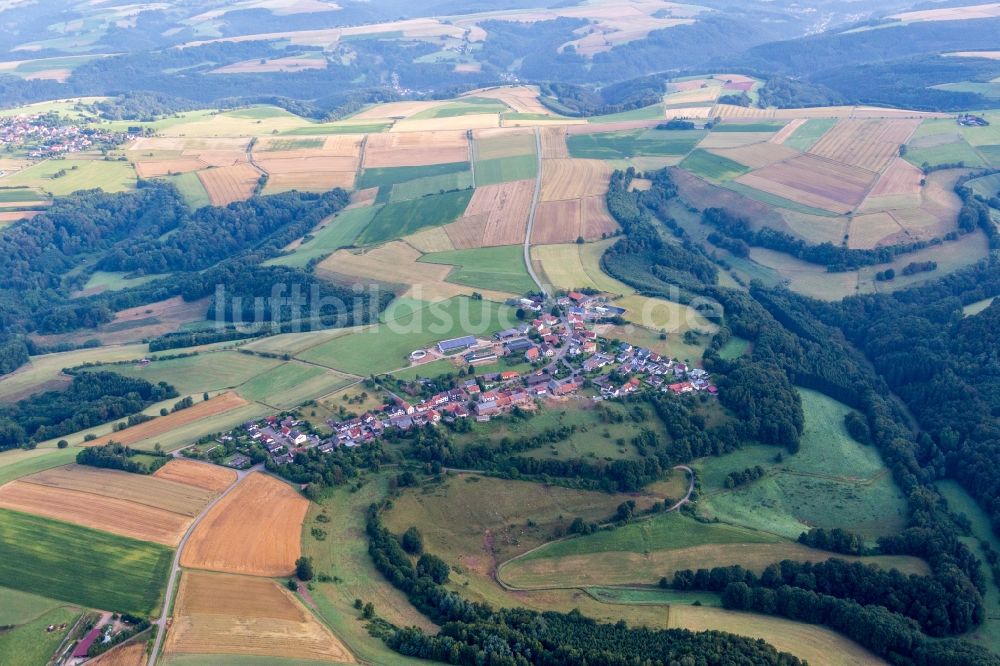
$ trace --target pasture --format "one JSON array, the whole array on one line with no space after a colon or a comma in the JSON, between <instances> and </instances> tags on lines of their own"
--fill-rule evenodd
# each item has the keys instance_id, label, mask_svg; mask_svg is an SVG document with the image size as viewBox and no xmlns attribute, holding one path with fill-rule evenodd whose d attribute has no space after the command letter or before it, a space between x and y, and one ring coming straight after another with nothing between
<instances>
[{"instance_id":1,"label":"pasture","mask_svg":"<svg viewBox=\"0 0 1000 666\"><path fill-rule=\"evenodd\" d=\"M680 167L696 175L712 181L732 180L750 171L749 168L738 162L718 154L699 149L691 153L680 163Z\"/></svg>"},{"instance_id":2,"label":"pasture","mask_svg":"<svg viewBox=\"0 0 1000 666\"><path fill-rule=\"evenodd\" d=\"M826 527L850 525L851 530L872 541L880 536L894 534L905 526L907 512L904 498L892 480L876 450L857 443L847 434L843 421L848 407L816 392L800 389L807 422L800 450L796 455L783 454L781 461L775 460L779 450L774 447L752 446L722 456L702 459L696 467L702 480L703 496L701 510L704 514L732 523L794 538L811 526ZM724 487L725 474L759 464L769 472L765 477L745 487L730 491Z\"/></svg>"},{"instance_id":3,"label":"pasture","mask_svg":"<svg viewBox=\"0 0 1000 666\"><path fill-rule=\"evenodd\" d=\"M23 591L6 588L0 588L0 626L7 627L26 623L59 606L60 602Z\"/></svg>"},{"instance_id":4,"label":"pasture","mask_svg":"<svg viewBox=\"0 0 1000 666\"><path fill-rule=\"evenodd\" d=\"M70 449L42 448L34 449L16 449L0 452L0 486L16 479L74 461L77 452Z\"/></svg>"},{"instance_id":5,"label":"pasture","mask_svg":"<svg viewBox=\"0 0 1000 666\"><path fill-rule=\"evenodd\" d=\"M72 159L54 158L41 162L5 177L0 182L9 187L25 186L39 189L53 196L64 196L79 190L100 189L106 192L120 192L135 189L136 175L131 163L124 161L108 161L101 159Z\"/></svg>"},{"instance_id":6,"label":"pasture","mask_svg":"<svg viewBox=\"0 0 1000 666\"><path fill-rule=\"evenodd\" d=\"M471 188L473 184L472 173L468 171L461 171L411 180L393 185L389 196L389 203L412 200L427 196L455 190L463 190Z\"/></svg>"},{"instance_id":7,"label":"pasture","mask_svg":"<svg viewBox=\"0 0 1000 666\"><path fill-rule=\"evenodd\" d=\"M369 224L380 209L379 207L366 206L342 211L323 222L320 228L312 231L309 238L305 240L293 250L267 262L268 264L304 267L312 260L321 257L342 248L352 246L358 236Z\"/></svg>"},{"instance_id":8,"label":"pasture","mask_svg":"<svg viewBox=\"0 0 1000 666\"><path fill-rule=\"evenodd\" d=\"M70 606L59 606L48 611L30 621L0 633L0 663L18 666L31 666L37 664L48 664L69 630L81 615L81 609ZM54 625L58 627L64 624L68 626L66 630L48 631L48 627Z\"/></svg>"},{"instance_id":9,"label":"pasture","mask_svg":"<svg viewBox=\"0 0 1000 666\"><path fill-rule=\"evenodd\" d=\"M470 171L471 166L466 157L454 162L416 166L406 166L366 167L358 181L357 188L362 189L376 187L392 186L410 181Z\"/></svg>"},{"instance_id":10,"label":"pasture","mask_svg":"<svg viewBox=\"0 0 1000 666\"><path fill-rule=\"evenodd\" d=\"M695 130L666 130L647 129L616 132L605 132L588 134L572 133L566 139L570 156L576 158L611 160L622 160L640 156L679 156L686 155L706 136L706 132Z\"/></svg>"},{"instance_id":11,"label":"pasture","mask_svg":"<svg viewBox=\"0 0 1000 666\"><path fill-rule=\"evenodd\" d=\"M259 576L274 577L289 575L294 569L295 561L300 555L300 532L309 502L285 482L261 473L253 473L242 481L239 486L212 508L193 532L181 556L181 565L185 567Z\"/></svg>"},{"instance_id":12,"label":"pasture","mask_svg":"<svg viewBox=\"0 0 1000 666\"><path fill-rule=\"evenodd\" d=\"M331 370L299 362L293 361L276 367L250 380L239 389L240 394L247 398L280 410L295 407L309 400L327 395L349 384L353 379Z\"/></svg>"},{"instance_id":13,"label":"pasture","mask_svg":"<svg viewBox=\"0 0 1000 666\"><path fill-rule=\"evenodd\" d=\"M163 546L17 512L0 510L0 585L87 607L146 615L154 613L161 600L171 559L171 551Z\"/></svg>"},{"instance_id":14,"label":"pasture","mask_svg":"<svg viewBox=\"0 0 1000 666\"><path fill-rule=\"evenodd\" d=\"M281 361L233 351L220 351L164 360L155 360L145 365L129 364L99 366L96 370L105 370L155 383L164 381L176 387L182 395L234 388L278 365Z\"/></svg>"},{"instance_id":15,"label":"pasture","mask_svg":"<svg viewBox=\"0 0 1000 666\"><path fill-rule=\"evenodd\" d=\"M489 185L535 178L537 174L537 158L533 153L529 155L521 155L479 160L474 163L476 186Z\"/></svg>"},{"instance_id":16,"label":"pasture","mask_svg":"<svg viewBox=\"0 0 1000 666\"><path fill-rule=\"evenodd\" d=\"M276 582L268 579L193 571L187 571L182 576L165 650L165 654L222 654L311 659L355 664L354 658L342 643L302 605L295 595Z\"/></svg>"},{"instance_id":17,"label":"pasture","mask_svg":"<svg viewBox=\"0 0 1000 666\"><path fill-rule=\"evenodd\" d=\"M407 235L428 227L440 226L458 219L465 211L473 195L473 191L469 189L432 195L407 202L390 203L381 208L360 235L357 241L362 244L377 244Z\"/></svg>"},{"instance_id":18,"label":"pasture","mask_svg":"<svg viewBox=\"0 0 1000 666\"><path fill-rule=\"evenodd\" d=\"M509 292L516 295L524 294L536 288L524 265L522 246L509 245L505 246L431 253L423 256L419 261L424 262L450 265L456 268L447 276L449 281L478 288Z\"/></svg>"},{"instance_id":19,"label":"pasture","mask_svg":"<svg viewBox=\"0 0 1000 666\"><path fill-rule=\"evenodd\" d=\"M904 158L916 166L928 165L932 167L944 164L953 164L962 163L967 167L981 167L986 165L983 159L977 151L958 135L951 137L947 134L952 140L940 142L932 135L912 141L908 146Z\"/></svg>"},{"instance_id":20,"label":"pasture","mask_svg":"<svg viewBox=\"0 0 1000 666\"><path fill-rule=\"evenodd\" d=\"M802 151L807 151L830 129L838 122L834 118L815 118L813 119L806 119L793 126L796 121L792 121L787 127L794 127L788 137L779 137L780 131L772 140L780 138L782 144L794 149Z\"/></svg>"},{"instance_id":21,"label":"pasture","mask_svg":"<svg viewBox=\"0 0 1000 666\"><path fill-rule=\"evenodd\" d=\"M373 641L362 623L356 620L358 612L353 606L354 599L359 598L373 602L379 616L399 626L417 626L429 633L437 632L437 627L411 605L403 593L396 589L375 568L367 549L366 540L360 537L364 532L367 506L387 496L390 473L374 475L358 491L344 486L335 487L318 502L311 503L302 535L302 554L312 558L315 572L338 578L337 582L313 582L312 596L321 617L347 645L357 658L371 663L395 665L426 663L391 652L381 641ZM310 534L312 526L327 531L327 537L320 541ZM332 519L326 523L316 520L322 515Z\"/></svg>"},{"instance_id":22,"label":"pasture","mask_svg":"<svg viewBox=\"0 0 1000 666\"><path fill-rule=\"evenodd\" d=\"M403 314L392 321L332 340L297 355L303 360L345 372L363 375L383 373L409 365L408 356L411 351L430 346L438 341L465 335L484 336L515 325L514 309L485 300L476 301L460 296Z\"/></svg>"}]
</instances>

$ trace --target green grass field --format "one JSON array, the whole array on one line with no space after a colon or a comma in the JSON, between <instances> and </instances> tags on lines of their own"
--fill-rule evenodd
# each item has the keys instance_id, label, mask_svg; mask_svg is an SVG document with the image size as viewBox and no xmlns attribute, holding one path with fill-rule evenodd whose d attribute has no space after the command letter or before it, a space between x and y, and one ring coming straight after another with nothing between
<instances>
[{"instance_id":1,"label":"green grass field","mask_svg":"<svg viewBox=\"0 0 1000 666\"><path fill-rule=\"evenodd\" d=\"M966 186L973 190L975 193L987 199L993 197L1000 196L1000 174L993 174L971 180L966 183Z\"/></svg>"},{"instance_id":2,"label":"green grass field","mask_svg":"<svg viewBox=\"0 0 1000 666\"><path fill-rule=\"evenodd\" d=\"M54 159L49 159L4 178L5 185L34 187L45 191L55 196L64 196L78 190L93 189L101 189L107 192L119 192L134 189L136 182L136 175L131 163L122 161ZM66 175L56 175L64 171Z\"/></svg>"},{"instance_id":3,"label":"green grass field","mask_svg":"<svg viewBox=\"0 0 1000 666\"><path fill-rule=\"evenodd\" d=\"M464 190L472 187L472 171L463 171L420 178L392 185L389 201L394 202L413 200L426 196L456 190Z\"/></svg>"},{"instance_id":4,"label":"green grass field","mask_svg":"<svg viewBox=\"0 0 1000 666\"><path fill-rule=\"evenodd\" d=\"M331 219L324 222L324 227L311 233L312 238L308 239L292 252L267 261L266 264L286 265L302 268L306 266L310 260L322 257L342 248L352 246L359 235L372 220L382 207L378 206L369 206L342 211Z\"/></svg>"},{"instance_id":5,"label":"green grass field","mask_svg":"<svg viewBox=\"0 0 1000 666\"><path fill-rule=\"evenodd\" d=\"M995 168L1000 168L1000 145L980 145L976 149L990 165Z\"/></svg>"},{"instance_id":6,"label":"green grass field","mask_svg":"<svg viewBox=\"0 0 1000 666\"><path fill-rule=\"evenodd\" d=\"M100 289L107 291L117 291L142 285L165 276L159 275L149 275L132 278L127 277L129 273L94 271L84 285L83 290Z\"/></svg>"},{"instance_id":7,"label":"green grass field","mask_svg":"<svg viewBox=\"0 0 1000 666\"><path fill-rule=\"evenodd\" d=\"M477 160L474 166L477 186L482 186L514 181L537 178L537 158L535 154L510 157L506 157L482 160Z\"/></svg>"},{"instance_id":8,"label":"green grass field","mask_svg":"<svg viewBox=\"0 0 1000 666\"><path fill-rule=\"evenodd\" d=\"M433 633L435 627L408 602L403 594L393 587L375 568L367 549L367 540L362 538L365 522L365 513L369 504L380 501L388 495L389 473L371 477L358 492L343 486L335 488L317 503L311 503L302 534L302 553L312 558L315 571L339 579L336 583L314 581L312 595L322 618L359 658L369 663L395 665L428 663L404 657L391 651L379 640L372 640L363 623L357 620L359 613L353 606L354 598L372 602L379 616L399 626L419 626ZM310 534L313 526L327 531L326 539L318 540ZM321 513L333 518L330 522L322 523L315 520ZM234 666L245 663L240 656L240 662L230 662Z\"/></svg>"},{"instance_id":9,"label":"green grass field","mask_svg":"<svg viewBox=\"0 0 1000 666\"><path fill-rule=\"evenodd\" d=\"M379 210L357 239L360 244L376 244L411 234L424 228L443 225L452 222L463 214L471 199L473 191L470 189L433 195L410 201L387 204Z\"/></svg>"},{"instance_id":10,"label":"green grass field","mask_svg":"<svg viewBox=\"0 0 1000 666\"><path fill-rule=\"evenodd\" d=\"M611 160L627 159L638 156L678 156L688 154L705 135L705 132L696 130L659 130L651 129L604 133L571 135L566 138L571 157Z\"/></svg>"},{"instance_id":11,"label":"green grass field","mask_svg":"<svg viewBox=\"0 0 1000 666\"><path fill-rule=\"evenodd\" d=\"M37 191L27 187L19 187L9 188L5 187L0 189L0 203L11 203L34 202L44 198L44 196Z\"/></svg>"},{"instance_id":12,"label":"green grass field","mask_svg":"<svg viewBox=\"0 0 1000 666\"><path fill-rule=\"evenodd\" d=\"M266 152L322 148L325 141L322 137L307 137L307 138L273 139L268 141L265 149L259 148L259 144L254 146L254 151Z\"/></svg>"},{"instance_id":13,"label":"green grass field","mask_svg":"<svg viewBox=\"0 0 1000 666\"><path fill-rule=\"evenodd\" d=\"M715 182L730 180L749 172L750 168L727 158L714 154L702 149L698 149L691 153L680 163L680 167L696 175Z\"/></svg>"},{"instance_id":14,"label":"green grass field","mask_svg":"<svg viewBox=\"0 0 1000 666\"><path fill-rule=\"evenodd\" d=\"M371 168L364 170L357 184L357 189L386 186L413 180L453 173L469 171L471 165L467 161L423 166Z\"/></svg>"},{"instance_id":15,"label":"green grass field","mask_svg":"<svg viewBox=\"0 0 1000 666\"><path fill-rule=\"evenodd\" d=\"M67 464L75 460L77 451L70 449L58 449L52 448L46 449L39 448L30 450L20 449L11 450L0 453L0 485L19 478L61 465Z\"/></svg>"},{"instance_id":16,"label":"green grass field","mask_svg":"<svg viewBox=\"0 0 1000 666\"><path fill-rule=\"evenodd\" d=\"M257 401L281 409L295 407L308 400L325 396L348 384L350 379L336 372L315 366L293 361L278 366L252 379L242 386L238 392L247 399Z\"/></svg>"},{"instance_id":17,"label":"green grass field","mask_svg":"<svg viewBox=\"0 0 1000 666\"><path fill-rule=\"evenodd\" d=\"M728 122L715 125L711 130L715 132L776 132L786 125L786 121L760 121L756 122Z\"/></svg>"},{"instance_id":18,"label":"green grass field","mask_svg":"<svg viewBox=\"0 0 1000 666\"><path fill-rule=\"evenodd\" d=\"M524 266L522 246L502 246L463 250L459 250L426 254L418 261L430 263L452 265L456 267L448 277L448 281L477 288L504 291L519 295L537 289Z\"/></svg>"},{"instance_id":19,"label":"green grass field","mask_svg":"<svg viewBox=\"0 0 1000 666\"><path fill-rule=\"evenodd\" d=\"M745 355L750 345L749 341L738 337L732 337L719 351L720 357L727 360L731 360Z\"/></svg>"},{"instance_id":20,"label":"green grass field","mask_svg":"<svg viewBox=\"0 0 1000 666\"><path fill-rule=\"evenodd\" d=\"M35 619L54 608L61 606L61 602L50 599L26 592L7 588L0 588L0 626L7 626L23 624Z\"/></svg>"},{"instance_id":21,"label":"green grass field","mask_svg":"<svg viewBox=\"0 0 1000 666\"><path fill-rule=\"evenodd\" d=\"M163 546L12 511L0 510L0 585L92 608L128 612L141 615L151 615L161 600L173 551Z\"/></svg>"},{"instance_id":22,"label":"green grass field","mask_svg":"<svg viewBox=\"0 0 1000 666\"><path fill-rule=\"evenodd\" d=\"M810 119L801 125L784 141L784 145L802 151L808 151L823 135L837 123L837 119Z\"/></svg>"},{"instance_id":23,"label":"green grass field","mask_svg":"<svg viewBox=\"0 0 1000 666\"><path fill-rule=\"evenodd\" d=\"M456 117L468 115L498 113L508 110L507 106L498 100L483 98L468 98L463 100L431 108L413 115L411 119L423 119Z\"/></svg>"},{"instance_id":24,"label":"green grass field","mask_svg":"<svg viewBox=\"0 0 1000 666\"><path fill-rule=\"evenodd\" d=\"M962 162L969 167L976 167L985 166L983 159L967 142L961 140L955 142L924 148L909 147L904 159L917 166L922 166L925 162L931 166Z\"/></svg>"},{"instance_id":25,"label":"green grass field","mask_svg":"<svg viewBox=\"0 0 1000 666\"><path fill-rule=\"evenodd\" d=\"M458 369L452 361L448 359L440 359L416 366L403 369L392 373L393 376L403 380L415 380L419 378L432 378L451 373L456 374Z\"/></svg>"},{"instance_id":26,"label":"green grass field","mask_svg":"<svg viewBox=\"0 0 1000 666\"><path fill-rule=\"evenodd\" d=\"M655 104L653 105L633 110L599 116L595 116L587 118L587 123L597 124L636 120L655 120L664 118L664 104Z\"/></svg>"},{"instance_id":27,"label":"green grass field","mask_svg":"<svg viewBox=\"0 0 1000 666\"><path fill-rule=\"evenodd\" d=\"M907 513L905 500L893 482L876 449L856 443L847 433L842 420L850 408L816 392L800 389L806 418L806 426L799 453L792 455L783 452L781 461L776 463L776 457L782 450L775 447L751 446L720 457L705 457L696 465L702 484L701 512L727 522L795 538L811 526L830 527L845 526L873 541L876 537L896 533L905 526ZM733 491L724 488L726 474L759 464L769 472L766 477L750 485Z\"/></svg>"},{"instance_id":28,"label":"green grass field","mask_svg":"<svg viewBox=\"0 0 1000 666\"><path fill-rule=\"evenodd\" d=\"M427 347L441 340L467 335L484 335L512 326L516 320L512 308L487 301L476 301L463 297L458 297L417 310L404 313L391 322L337 338L299 354L297 358L344 372L366 376L372 373L382 373L408 366L408 356L413 350Z\"/></svg>"},{"instance_id":29,"label":"green grass field","mask_svg":"<svg viewBox=\"0 0 1000 666\"><path fill-rule=\"evenodd\" d=\"M164 177L164 180L174 185L185 201L191 209L197 209L211 204L208 194L197 173L192 172Z\"/></svg>"},{"instance_id":30,"label":"green grass field","mask_svg":"<svg viewBox=\"0 0 1000 666\"><path fill-rule=\"evenodd\" d=\"M668 589L627 587L586 587L585 592L601 603L618 604L641 605L672 605L677 604L692 605L696 602L703 606L712 607L722 607L720 596L709 592L682 592Z\"/></svg>"},{"instance_id":31,"label":"green grass field","mask_svg":"<svg viewBox=\"0 0 1000 666\"><path fill-rule=\"evenodd\" d=\"M61 606L50 610L39 617L22 625L0 633L0 663L12 666L30 666L49 663L68 631L74 624L81 613L80 609L67 606ZM67 624L67 630L50 632L46 629L51 625L58 625Z\"/></svg>"},{"instance_id":32,"label":"green grass field","mask_svg":"<svg viewBox=\"0 0 1000 666\"><path fill-rule=\"evenodd\" d=\"M106 370L127 376L141 378L154 383L164 381L174 386L182 394L190 394L236 387L280 364L280 360L263 358L258 356L231 351L222 351L153 362L143 366L134 364L99 366L99 369Z\"/></svg>"}]
</instances>

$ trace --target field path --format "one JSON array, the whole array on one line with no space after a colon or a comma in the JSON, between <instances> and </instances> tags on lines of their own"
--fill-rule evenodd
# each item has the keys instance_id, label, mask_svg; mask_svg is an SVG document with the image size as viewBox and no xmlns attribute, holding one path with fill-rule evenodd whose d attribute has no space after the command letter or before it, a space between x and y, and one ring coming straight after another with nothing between
<instances>
[{"instance_id":1,"label":"field path","mask_svg":"<svg viewBox=\"0 0 1000 666\"><path fill-rule=\"evenodd\" d=\"M528 591L574 589L586 591L581 588L558 585L533 587L520 587L512 585L504 581L501 576L504 567L556 542L577 538L573 535L544 543L504 562L495 569L493 575L494 581L507 591ZM689 501L695 486L695 472L686 465L675 465L673 469L682 470L688 475L689 485L685 496L663 511L654 515L659 515L677 510Z\"/></svg>"},{"instance_id":2,"label":"field path","mask_svg":"<svg viewBox=\"0 0 1000 666\"><path fill-rule=\"evenodd\" d=\"M530 276L538 287L543 296L547 295L546 291L541 281L536 274L533 268L530 257L530 241L536 212L540 197L540 193L542 180L542 149L539 129L536 127L534 131L536 147L537 165L536 181L530 210L528 218L526 233L523 248L525 265Z\"/></svg>"},{"instance_id":3,"label":"field path","mask_svg":"<svg viewBox=\"0 0 1000 666\"><path fill-rule=\"evenodd\" d=\"M248 476L254 472L263 470L263 464L259 464L245 470L237 470L237 479L228 488L212 501L207 504L192 522L176 548L168 578L168 583L165 593L163 607L160 617L152 623L157 628L155 641L146 666L155 666L167 628L167 622L170 616L170 608L181 567L179 563L182 552L189 538L196 528L211 509L230 493Z\"/></svg>"}]
</instances>

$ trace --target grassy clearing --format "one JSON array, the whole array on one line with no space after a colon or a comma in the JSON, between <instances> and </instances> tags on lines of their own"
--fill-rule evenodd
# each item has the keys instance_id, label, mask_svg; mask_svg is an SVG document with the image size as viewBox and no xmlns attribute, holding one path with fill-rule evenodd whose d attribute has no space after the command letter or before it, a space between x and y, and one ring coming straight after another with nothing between
<instances>
[{"instance_id":1,"label":"grassy clearing","mask_svg":"<svg viewBox=\"0 0 1000 666\"><path fill-rule=\"evenodd\" d=\"M36 619L11 630L0 633L0 663L14 666L19 665L25 666L49 663L54 653L59 647L68 630L74 624L81 613L80 609L72 607L59 607L48 611ZM67 631L47 631L49 625L59 625L67 624Z\"/></svg>"},{"instance_id":2,"label":"grassy clearing","mask_svg":"<svg viewBox=\"0 0 1000 666\"><path fill-rule=\"evenodd\" d=\"M118 365L97 368L109 370L127 376L141 378L154 383L164 381L176 387L181 394L191 394L237 387L254 377L281 364L280 360L263 358L258 356L231 351L223 351L152 362L144 366L134 364Z\"/></svg>"},{"instance_id":3,"label":"grassy clearing","mask_svg":"<svg viewBox=\"0 0 1000 666\"><path fill-rule=\"evenodd\" d=\"M704 150L698 149L691 153L680 163L680 167L696 175L715 182L733 179L750 171L750 168L732 160Z\"/></svg>"},{"instance_id":4,"label":"grassy clearing","mask_svg":"<svg viewBox=\"0 0 1000 666\"><path fill-rule=\"evenodd\" d=\"M818 139L836 124L838 120L830 118L831 119L809 119L795 130L784 142L785 145L798 150L807 151L815 144Z\"/></svg>"},{"instance_id":5,"label":"grassy clearing","mask_svg":"<svg viewBox=\"0 0 1000 666\"><path fill-rule=\"evenodd\" d=\"M806 418L806 428L799 453L793 456L785 453L777 460L780 449L762 446L751 446L724 456L702 459L695 467L702 481L703 499L700 510L707 515L732 523L794 538L811 526L828 527L845 526L873 541L879 536L897 533L906 523L906 503L875 449L858 444L846 432L842 419L850 408L816 392L800 389ZM724 482L726 474L759 464L769 472L766 477L748 486L735 490L725 489Z\"/></svg>"},{"instance_id":6,"label":"grassy clearing","mask_svg":"<svg viewBox=\"0 0 1000 666\"><path fill-rule=\"evenodd\" d=\"M521 180L534 179L537 175L537 158L534 154L475 161L475 173L477 186L482 186Z\"/></svg>"},{"instance_id":7,"label":"grassy clearing","mask_svg":"<svg viewBox=\"0 0 1000 666\"><path fill-rule=\"evenodd\" d=\"M454 173L469 171L472 166L467 162L456 162L432 165L420 166L369 168L364 170L357 184L357 189L364 189L374 187L390 186L408 181Z\"/></svg>"},{"instance_id":8,"label":"grassy clearing","mask_svg":"<svg viewBox=\"0 0 1000 666\"><path fill-rule=\"evenodd\" d=\"M191 172L164 177L164 180L174 185L190 208L197 209L211 204L208 193L196 172Z\"/></svg>"},{"instance_id":9,"label":"grassy clearing","mask_svg":"<svg viewBox=\"0 0 1000 666\"><path fill-rule=\"evenodd\" d=\"M428 347L441 340L467 335L484 335L512 326L516 319L512 308L488 301L476 301L463 297L457 297L419 309L405 312L390 322L337 338L299 354L297 358L344 372L366 376L372 373L382 373L408 366L408 356L413 350Z\"/></svg>"},{"instance_id":10,"label":"grassy clearing","mask_svg":"<svg viewBox=\"0 0 1000 666\"><path fill-rule=\"evenodd\" d=\"M464 190L472 187L472 174L471 171L456 172L420 178L392 185L389 202L407 201L435 194L457 190Z\"/></svg>"},{"instance_id":11,"label":"grassy clearing","mask_svg":"<svg viewBox=\"0 0 1000 666\"><path fill-rule=\"evenodd\" d=\"M995 297L990 297L970 304L962 308L964 316L973 316L983 311L993 303Z\"/></svg>"},{"instance_id":12,"label":"grassy clearing","mask_svg":"<svg viewBox=\"0 0 1000 666\"><path fill-rule=\"evenodd\" d=\"M322 228L313 232L312 237L305 241L292 252L271 260L265 263L301 267L305 267L310 260L322 257L339 249L352 246L360 233L365 229L379 211L381 207L363 207L343 211L325 222Z\"/></svg>"},{"instance_id":13,"label":"grassy clearing","mask_svg":"<svg viewBox=\"0 0 1000 666\"><path fill-rule=\"evenodd\" d=\"M117 291L138 286L152 281L165 276L159 275L149 275L132 278L128 277L128 273L115 272L95 271L90 277L84 286L83 291L95 290L99 289L103 291Z\"/></svg>"},{"instance_id":14,"label":"grassy clearing","mask_svg":"<svg viewBox=\"0 0 1000 666\"><path fill-rule=\"evenodd\" d=\"M421 262L452 265L456 267L448 277L448 281L477 288L505 291L515 294L521 294L534 290L535 286L524 265L522 246L502 246L483 248L430 253L423 256Z\"/></svg>"},{"instance_id":15,"label":"grassy clearing","mask_svg":"<svg viewBox=\"0 0 1000 666\"><path fill-rule=\"evenodd\" d=\"M2 510L0 514L0 585L30 592L92 608L129 612L142 615L152 614L162 597L172 552L169 548L51 520L10 511Z\"/></svg>"},{"instance_id":16,"label":"grassy clearing","mask_svg":"<svg viewBox=\"0 0 1000 666\"><path fill-rule=\"evenodd\" d=\"M376 244L411 234L424 228L443 225L452 222L463 214L474 192L470 189L428 196L412 201L386 204L375 216L358 238L358 242L364 244Z\"/></svg>"},{"instance_id":17,"label":"grassy clearing","mask_svg":"<svg viewBox=\"0 0 1000 666\"><path fill-rule=\"evenodd\" d=\"M327 395L347 385L352 380L341 374L324 368L293 361L274 368L250 380L239 389L239 393L245 397L281 409L294 407L306 401Z\"/></svg>"},{"instance_id":18,"label":"grassy clearing","mask_svg":"<svg viewBox=\"0 0 1000 666\"><path fill-rule=\"evenodd\" d=\"M17 449L0 453L0 485L16 479L75 461L77 451L70 449L43 449L39 448L30 450Z\"/></svg>"},{"instance_id":19,"label":"grassy clearing","mask_svg":"<svg viewBox=\"0 0 1000 666\"><path fill-rule=\"evenodd\" d=\"M101 189L107 192L120 192L135 189L136 175L131 163L122 161L55 159L49 159L13 174L5 178L5 185L35 187L55 196L64 196L79 190L92 189Z\"/></svg>"},{"instance_id":20,"label":"grassy clearing","mask_svg":"<svg viewBox=\"0 0 1000 666\"><path fill-rule=\"evenodd\" d=\"M0 588L0 626L23 624L37 618L48 611L61 605L60 602L26 592L5 588Z\"/></svg>"},{"instance_id":21,"label":"grassy clearing","mask_svg":"<svg viewBox=\"0 0 1000 666\"><path fill-rule=\"evenodd\" d=\"M101 347L32 357L27 365L21 367L15 372L0 378L0 400L7 401L15 400L47 387L63 386L68 382L68 378L62 375L62 369L90 362L95 363L141 358L147 354L147 345L137 344L114 347Z\"/></svg>"},{"instance_id":22,"label":"grassy clearing","mask_svg":"<svg viewBox=\"0 0 1000 666\"><path fill-rule=\"evenodd\" d=\"M695 130L651 130L630 131L571 135L567 137L567 145L572 157L610 160L625 159L641 155L650 156L679 156L688 154L707 133Z\"/></svg>"},{"instance_id":23,"label":"grassy clearing","mask_svg":"<svg viewBox=\"0 0 1000 666\"><path fill-rule=\"evenodd\" d=\"M712 607L721 607L721 601L720 596L709 592L682 592L673 590L653 588L607 587L589 587L584 590L597 601L610 604L647 605L692 605L696 602L703 606Z\"/></svg>"},{"instance_id":24,"label":"grassy clearing","mask_svg":"<svg viewBox=\"0 0 1000 666\"><path fill-rule=\"evenodd\" d=\"M738 337L732 337L719 351L720 357L726 360L731 360L737 358L746 354L750 346L749 341Z\"/></svg>"},{"instance_id":25,"label":"grassy clearing","mask_svg":"<svg viewBox=\"0 0 1000 666\"><path fill-rule=\"evenodd\" d=\"M302 533L302 553L313 559L315 571L338 579L337 583L322 583L314 581L312 594L321 617L358 657L368 662L388 665L426 663L393 653L379 640L372 639L353 604L356 598L373 603L379 616L400 626L419 626L432 633L436 628L408 602L403 594L394 588L375 568L367 550L367 541L364 537L365 513L369 504L387 496L389 475L380 475L370 479L359 491L353 492L345 487L337 487L318 503L311 504ZM327 532L324 539L318 540L311 534L313 526ZM333 520L323 523L316 520L322 513Z\"/></svg>"}]
</instances>

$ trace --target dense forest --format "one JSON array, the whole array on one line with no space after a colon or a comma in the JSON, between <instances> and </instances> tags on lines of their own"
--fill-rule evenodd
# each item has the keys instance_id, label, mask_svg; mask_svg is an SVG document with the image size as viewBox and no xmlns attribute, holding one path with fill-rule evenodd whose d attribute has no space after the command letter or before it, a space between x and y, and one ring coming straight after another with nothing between
<instances>
[{"instance_id":1,"label":"dense forest","mask_svg":"<svg viewBox=\"0 0 1000 666\"><path fill-rule=\"evenodd\" d=\"M32 445L41 441L69 434L111 421L133 416L153 404L179 395L172 386L161 382L155 385L144 380L125 377L111 372L82 372L75 375L66 390L42 392L9 405L0 405L0 450Z\"/></svg>"}]
</instances>

